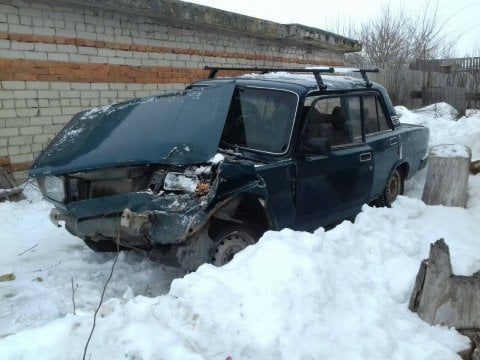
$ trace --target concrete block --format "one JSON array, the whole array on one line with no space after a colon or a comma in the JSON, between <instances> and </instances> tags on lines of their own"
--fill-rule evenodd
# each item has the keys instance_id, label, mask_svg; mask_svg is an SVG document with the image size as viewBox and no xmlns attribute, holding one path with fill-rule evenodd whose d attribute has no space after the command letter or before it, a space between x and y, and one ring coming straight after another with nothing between
<instances>
[{"instance_id":1,"label":"concrete block","mask_svg":"<svg viewBox=\"0 0 480 360\"><path fill-rule=\"evenodd\" d=\"M28 108L22 109L16 108L17 116L22 117L29 117L38 115L38 108Z\"/></svg>"},{"instance_id":2,"label":"concrete block","mask_svg":"<svg viewBox=\"0 0 480 360\"><path fill-rule=\"evenodd\" d=\"M41 144L45 144L49 142L53 137L53 135L51 134L44 134L40 135L34 135L33 139L34 143Z\"/></svg>"},{"instance_id":3,"label":"concrete block","mask_svg":"<svg viewBox=\"0 0 480 360\"><path fill-rule=\"evenodd\" d=\"M19 42L13 41L11 43L11 47L9 47L13 50L33 50L34 48L34 43Z\"/></svg>"},{"instance_id":4,"label":"concrete block","mask_svg":"<svg viewBox=\"0 0 480 360\"><path fill-rule=\"evenodd\" d=\"M67 62L69 61L69 57L68 54L51 53L47 53L47 56L48 60L53 61L62 61Z\"/></svg>"},{"instance_id":5,"label":"concrete block","mask_svg":"<svg viewBox=\"0 0 480 360\"><path fill-rule=\"evenodd\" d=\"M60 96L59 91L55 90L39 90L38 93L38 98L49 99L58 99Z\"/></svg>"},{"instance_id":6,"label":"concrete block","mask_svg":"<svg viewBox=\"0 0 480 360\"><path fill-rule=\"evenodd\" d=\"M33 154L20 154L19 149L18 150L19 155L14 155L10 154L10 159L12 163L20 163L33 161Z\"/></svg>"},{"instance_id":7,"label":"concrete block","mask_svg":"<svg viewBox=\"0 0 480 360\"><path fill-rule=\"evenodd\" d=\"M42 127L43 129L43 134L57 134L63 127L63 125L46 125Z\"/></svg>"},{"instance_id":8,"label":"concrete block","mask_svg":"<svg viewBox=\"0 0 480 360\"><path fill-rule=\"evenodd\" d=\"M2 39L0 39L0 49L10 49L11 47L11 41Z\"/></svg>"},{"instance_id":9,"label":"concrete block","mask_svg":"<svg viewBox=\"0 0 480 360\"><path fill-rule=\"evenodd\" d=\"M111 64L121 65L125 65L125 58L112 57L108 57L108 63Z\"/></svg>"},{"instance_id":10,"label":"concrete block","mask_svg":"<svg viewBox=\"0 0 480 360\"><path fill-rule=\"evenodd\" d=\"M55 31L53 28L47 27L41 27L33 26L33 28L31 32L29 33L34 33L35 35L48 36L53 36L55 35Z\"/></svg>"},{"instance_id":11,"label":"concrete block","mask_svg":"<svg viewBox=\"0 0 480 360\"><path fill-rule=\"evenodd\" d=\"M71 84L66 82L52 82L51 85L51 89L54 90L71 90ZM61 94L63 95L63 91Z\"/></svg>"},{"instance_id":12,"label":"concrete block","mask_svg":"<svg viewBox=\"0 0 480 360\"><path fill-rule=\"evenodd\" d=\"M2 129L1 133L0 135L3 137L17 136L20 134L19 129L20 128L14 127L8 127L10 128L6 128Z\"/></svg>"},{"instance_id":13,"label":"concrete block","mask_svg":"<svg viewBox=\"0 0 480 360\"><path fill-rule=\"evenodd\" d=\"M35 51L42 52L56 52L57 50L57 46L54 44L36 43L35 44Z\"/></svg>"},{"instance_id":14,"label":"concrete block","mask_svg":"<svg viewBox=\"0 0 480 360\"><path fill-rule=\"evenodd\" d=\"M73 117L70 115L62 115L60 116L54 116L53 119L53 124L65 124Z\"/></svg>"},{"instance_id":15,"label":"concrete block","mask_svg":"<svg viewBox=\"0 0 480 360\"><path fill-rule=\"evenodd\" d=\"M24 59L33 60L47 60L47 53L43 52L31 51L24 51L23 53L23 57Z\"/></svg>"},{"instance_id":16,"label":"concrete block","mask_svg":"<svg viewBox=\"0 0 480 360\"><path fill-rule=\"evenodd\" d=\"M11 146L7 148L8 154L10 156L16 156L20 154L19 146ZM10 159L12 162L14 161L10 158Z\"/></svg>"},{"instance_id":17,"label":"concrete block","mask_svg":"<svg viewBox=\"0 0 480 360\"><path fill-rule=\"evenodd\" d=\"M16 14L8 14L7 17L7 22L10 24L20 24L20 19L18 15Z\"/></svg>"},{"instance_id":18,"label":"concrete block","mask_svg":"<svg viewBox=\"0 0 480 360\"><path fill-rule=\"evenodd\" d=\"M92 83L91 85L91 89L94 90L108 90L108 84L106 83Z\"/></svg>"},{"instance_id":19,"label":"concrete block","mask_svg":"<svg viewBox=\"0 0 480 360\"><path fill-rule=\"evenodd\" d=\"M104 49L100 48L99 50L98 48L98 56L111 57L117 56L115 50L109 49Z\"/></svg>"},{"instance_id":20,"label":"concrete block","mask_svg":"<svg viewBox=\"0 0 480 360\"><path fill-rule=\"evenodd\" d=\"M65 107L61 108L61 114L64 115L74 115L82 111L82 108L80 107L74 107L70 106L72 107Z\"/></svg>"},{"instance_id":21,"label":"concrete block","mask_svg":"<svg viewBox=\"0 0 480 360\"><path fill-rule=\"evenodd\" d=\"M3 109L13 109L15 108L14 104L14 100L4 100L3 99L2 104Z\"/></svg>"},{"instance_id":22,"label":"concrete block","mask_svg":"<svg viewBox=\"0 0 480 360\"><path fill-rule=\"evenodd\" d=\"M88 63L89 59L88 55L73 54L69 54L69 59L71 62L84 63Z\"/></svg>"},{"instance_id":23,"label":"concrete block","mask_svg":"<svg viewBox=\"0 0 480 360\"><path fill-rule=\"evenodd\" d=\"M108 62L108 61L107 57L101 56L89 56L89 61L90 63L103 64L107 64Z\"/></svg>"},{"instance_id":24,"label":"concrete block","mask_svg":"<svg viewBox=\"0 0 480 360\"><path fill-rule=\"evenodd\" d=\"M26 88L25 81L6 81L2 82L2 88L8 90L19 90L24 89Z\"/></svg>"},{"instance_id":25,"label":"concrete block","mask_svg":"<svg viewBox=\"0 0 480 360\"><path fill-rule=\"evenodd\" d=\"M40 108L40 116L49 116L60 115L61 113L61 109L59 108Z\"/></svg>"},{"instance_id":26,"label":"concrete block","mask_svg":"<svg viewBox=\"0 0 480 360\"><path fill-rule=\"evenodd\" d=\"M24 127L20 128L20 134L25 135L29 135L42 134L42 127L40 126L30 126L28 127Z\"/></svg>"},{"instance_id":27,"label":"concrete block","mask_svg":"<svg viewBox=\"0 0 480 360\"><path fill-rule=\"evenodd\" d=\"M19 150L21 155L22 154L30 154L32 152L31 145L29 144L23 144L25 145L20 145Z\"/></svg>"},{"instance_id":28,"label":"concrete block","mask_svg":"<svg viewBox=\"0 0 480 360\"><path fill-rule=\"evenodd\" d=\"M43 150L46 145L42 144L32 144L31 147L33 154L34 152L34 157L36 153L38 153Z\"/></svg>"},{"instance_id":29,"label":"concrete block","mask_svg":"<svg viewBox=\"0 0 480 360\"><path fill-rule=\"evenodd\" d=\"M91 99L99 98L99 91L95 90L85 90L80 92L80 96L82 99L86 98Z\"/></svg>"},{"instance_id":30,"label":"concrete block","mask_svg":"<svg viewBox=\"0 0 480 360\"><path fill-rule=\"evenodd\" d=\"M95 57L98 53L97 49L93 47L78 46L78 52L79 54L90 55L95 55Z\"/></svg>"},{"instance_id":31,"label":"concrete block","mask_svg":"<svg viewBox=\"0 0 480 360\"><path fill-rule=\"evenodd\" d=\"M63 45L59 44L58 46L57 44L57 51L61 53L77 53L78 51L77 46L73 45Z\"/></svg>"},{"instance_id":32,"label":"concrete block","mask_svg":"<svg viewBox=\"0 0 480 360\"><path fill-rule=\"evenodd\" d=\"M12 100L14 98L14 94L13 91L9 90L0 90L0 99L3 100Z\"/></svg>"},{"instance_id":33,"label":"concrete block","mask_svg":"<svg viewBox=\"0 0 480 360\"><path fill-rule=\"evenodd\" d=\"M77 37L82 39L91 40L96 40L96 34L92 32L81 31L77 31Z\"/></svg>"},{"instance_id":34,"label":"concrete block","mask_svg":"<svg viewBox=\"0 0 480 360\"><path fill-rule=\"evenodd\" d=\"M114 36L107 34L102 34L97 33L97 40L102 41L109 43L111 43L115 42L115 40ZM105 33L105 29L104 27L104 31Z\"/></svg>"},{"instance_id":35,"label":"concrete block","mask_svg":"<svg viewBox=\"0 0 480 360\"><path fill-rule=\"evenodd\" d=\"M15 137L9 137L8 140L8 144L12 146L19 145L31 144L33 141L33 137L31 136L19 136Z\"/></svg>"},{"instance_id":36,"label":"concrete block","mask_svg":"<svg viewBox=\"0 0 480 360\"><path fill-rule=\"evenodd\" d=\"M5 49L1 51L1 57L5 59L22 59L24 54L23 51L13 50L9 50Z\"/></svg>"},{"instance_id":37,"label":"concrete block","mask_svg":"<svg viewBox=\"0 0 480 360\"><path fill-rule=\"evenodd\" d=\"M49 107L58 108L62 107L61 106L60 101L60 99L50 99L49 102Z\"/></svg>"},{"instance_id":38,"label":"concrete block","mask_svg":"<svg viewBox=\"0 0 480 360\"><path fill-rule=\"evenodd\" d=\"M126 59L125 60L125 64L131 66L141 66L142 64L141 60L139 59L132 58L128 58Z\"/></svg>"},{"instance_id":39,"label":"concrete block","mask_svg":"<svg viewBox=\"0 0 480 360\"><path fill-rule=\"evenodd\" d=\"M52 118L53 117L45 116L36 116L38 117L34 117L30 118L30 125L50 125L53 123Z\"/></svg>"},{"instance_id":40,"label":"concrete block","mask_svg":"<svg viewBox=\"0 0 480 360\"><path fill-rule=\"evenodd\" d=\"M38 101L34 99L27 99L27 107L30 108L38 108Z\"/></svg>"},{"instance_id":41,"label":"concrete block","mask_svg":"<svg viewBox=\"0 0 480 360\"><path fill-rule=\"evenodd\" d=\"M0 13L5 14L19 14L19 11L17 7L5 4L0 4Z\"/></svg>"},{"instance_id":42,"label":"concrete block","mask_svg":"<svg viewBox=\"0 0 480 360\"><path fill-rule=\"evenodd\" d=\"M28 118L22 118L14 117L16 118L9 119L5 119L5 127L15 127L20 128L26 126L30 126L30 122Z\"/></svg>"},{"instance_id":43,"label":"concrete block","mask_svg":"<svg viewBox=\"0 0 480 360\"><path fill-rule=\"evenodd\" d=\"M50 86L48 82L34 81L26 81L26 87L27 89L38 90L45 90L50 88Z\"/></svg>"},{"instance_id":44,"label":"concrete block","mask_svg":"<svg viewBox=\"0 0 480 360\"><path fill-rule=\"evenodd\" d=\"M0 118L5 118L16 117L16 111L13 109L0 109Z\"/></svg>"},{"instance_id":45,"label":"concrete block","mask_svg":"<svg viewBox=\"0 0 480 360\"><path fill-rule=\"evenodd\" d=\"M132 51L116 50L116 57L118 57L131 58L132 56Z\"/></svg>"}]
</instances>

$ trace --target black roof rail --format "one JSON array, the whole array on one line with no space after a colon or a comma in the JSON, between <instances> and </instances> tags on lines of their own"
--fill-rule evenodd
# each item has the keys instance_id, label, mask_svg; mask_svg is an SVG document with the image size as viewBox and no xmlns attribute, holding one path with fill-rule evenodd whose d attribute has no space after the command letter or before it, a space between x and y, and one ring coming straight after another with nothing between
<instances>
[{"instance_id":1,"label":"black roof rail","mask_svg":"<svg viewBox=\"0 0 480 360\"><path fill-rule=\"evenodd\" d=\"M334 67L316 68L274 68L252 67L213 67L205 66L204 69L210 71L208 78L214 78L218 71L249 71L260 72L263 74L270 72L284 72L307 73L312 73L316 80L319 90L324 91L327 87L324 83L320 73L334 73L335 71Z\"/></svg>"},{"instance_id":2,"label":"black roof rail","mask_svg":"<svg viewBox=\"0 0 480 360\"><path fill-rule=\"evenodd\" d=\"M374 69L353 69L352 72L359 72L365 82L366 87L370 89L372 87L372 83L370 82L368 78L367 73L378 73L380 69L376 68Z\"/></svg>"}]
</instances>

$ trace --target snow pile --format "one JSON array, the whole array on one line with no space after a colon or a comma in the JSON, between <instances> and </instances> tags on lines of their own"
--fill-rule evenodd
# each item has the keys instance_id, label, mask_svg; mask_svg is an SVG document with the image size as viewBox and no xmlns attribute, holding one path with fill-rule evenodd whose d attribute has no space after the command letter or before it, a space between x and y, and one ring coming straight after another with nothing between
<instances>
[{"instance_id":1,"label":"snow pile","mask_svg":"<svg viewBox=\"0 0 480 360\"><path fill-rule=\"evenodd\" d=\"M366 205L353 223L345 222L327 232L320 228L313 234L286 230L266 233L256 245L248 247L221 269L205 264L195 272L173 281L168 294L168 285L173 277L183 276L179 271L146 261L134 253L121 253L107 296L108 301L101 307L87 358L170 359L335 359L455 359L457 352L468 347L469 340L452 329L428 325L407 309L409 298L421 260L428 256L429 244L442 237L450 247L453 270L457 275L470 275L480 269L480 241L480 174L469 178L469 200L467 209L425 205L421 200L401 197L389 208L371 208ZM0 274L15 272L16 281L0 283L0 316L2 323L0 338L0 359L80 359L91 328L93 312L104 280L112 263L112 255L93 253L62 229L56 230L47 220L49 205L40 200L37 192L28 190L29 200L16 203L0 203L0 213L3 223L3 261L0 265ZM480 114L454 121L450 118L436 118L428 112L416 113L401 108L402 119L426 123L431 129L431 145L446 143L472 146L474 137L480 135ZM421 174L407 184L408 196L417 195L422 186ZM76 315L73 316L71 278L75 283Z\"/></svg>"},{"instance_id":2,"label":"snow pile","mask_svg":"<svg viewBox=\"0 0 480 360\"><path fill-rule=\"evenodd\" d=\"M480 159L480 113L473 112L467 117L463 117L455 121L456 117L450 114L457 111L448 104L442 103L430 105L416 111L411 111L402 106L396 106L395 109L399 116L402 123L420 124L429 127L430 131L430 146L441 144L452 144L465 145L470 147L472 151L472 160ZM445 116L438 118L439 113Z\"/></svg>"},{"instance_id":3,"label":"snow pile","mask_svg":"<svg viewBox=\"0 0 480 360\"><path fill-rule=\"evenodd\" d=\"M432 147L429 153L429 156L444 157L453 157L470 158L470 152L468 147L462 145L448 144L444 144L438 145Z\"/></svg>"}]
</instances>

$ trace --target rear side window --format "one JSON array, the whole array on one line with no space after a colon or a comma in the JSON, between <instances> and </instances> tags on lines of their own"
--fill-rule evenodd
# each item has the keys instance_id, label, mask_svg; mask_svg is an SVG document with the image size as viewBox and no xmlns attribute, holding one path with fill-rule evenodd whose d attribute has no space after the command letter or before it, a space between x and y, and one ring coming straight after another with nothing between
<instances>
[{"instance_id":1,"label":"rear side window","mask_svg":"<svg viewBox=\"0 0 480 360\"><path fill-rule=\"evenodd\" d=\"M223 142L233 146L243 147L256 150L273 153L283 153L287 150L292 130L298 99L296 94L284 91L280 91L267 89L249 88L237 88L234 94L225 126L222 137Z\"/></svg>"},{"instance_id":2,"label":"rear side window","mask_svg":"<svg viewBox=\"0 0 480 360\"><path fill-rule=\"evenodd\" d=\"M328 140L331 146L338 146L354 144L362 142L360 96L340 96L338 97L332 97L324 98L318 97L308 98L304 104L310 105L303 109L306 114L304 120L304 125L301 137L304 146L313 138L323 138Z\"/></svg>"},{"instance_id":3,"label":"rear side window","mask_svg":"<svg viewBox=\"0 0 480 360\"><path fill-rule=\"evenodd\" d=\"M363 98L364 105L365 125L365 135L376 133L381 131L390 130L390 126L382 106L379 99L376 95L365 95Z\"/></svg>"}]
</instances>

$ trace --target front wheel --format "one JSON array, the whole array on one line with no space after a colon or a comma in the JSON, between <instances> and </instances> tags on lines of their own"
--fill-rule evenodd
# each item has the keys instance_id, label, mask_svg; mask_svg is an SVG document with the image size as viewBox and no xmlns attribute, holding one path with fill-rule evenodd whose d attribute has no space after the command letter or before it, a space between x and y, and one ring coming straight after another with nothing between
<instances>
[{"instance_id":1,"label":"front wheel","mask_svg":"<svg viewBox=\"0 0 480 360\"><path fill-rule=\"evenodd\" d=\"M255 243L261 235L257 231L242 224L232 224L228 223L223 225L215 230L212 238L216 244L216 248L215 248L211 263L216 266L220 266L224 265L232 260L235 254L236 254L248 246Z\"/></svg>"},{"instance_id":2,"label":"front wheel","mask_svg":"<svg viewBox=\"0 0 480 360\"><path fill-rule=\"evenodd\" d=\"M401 173L398 169L395 169L388 180L385 188L382 194L373 203L374 206L383 207L391 207L391 204L395 201L398 196L403 194L404 190L404 179Z\"/></svg>"}]
</instances>

